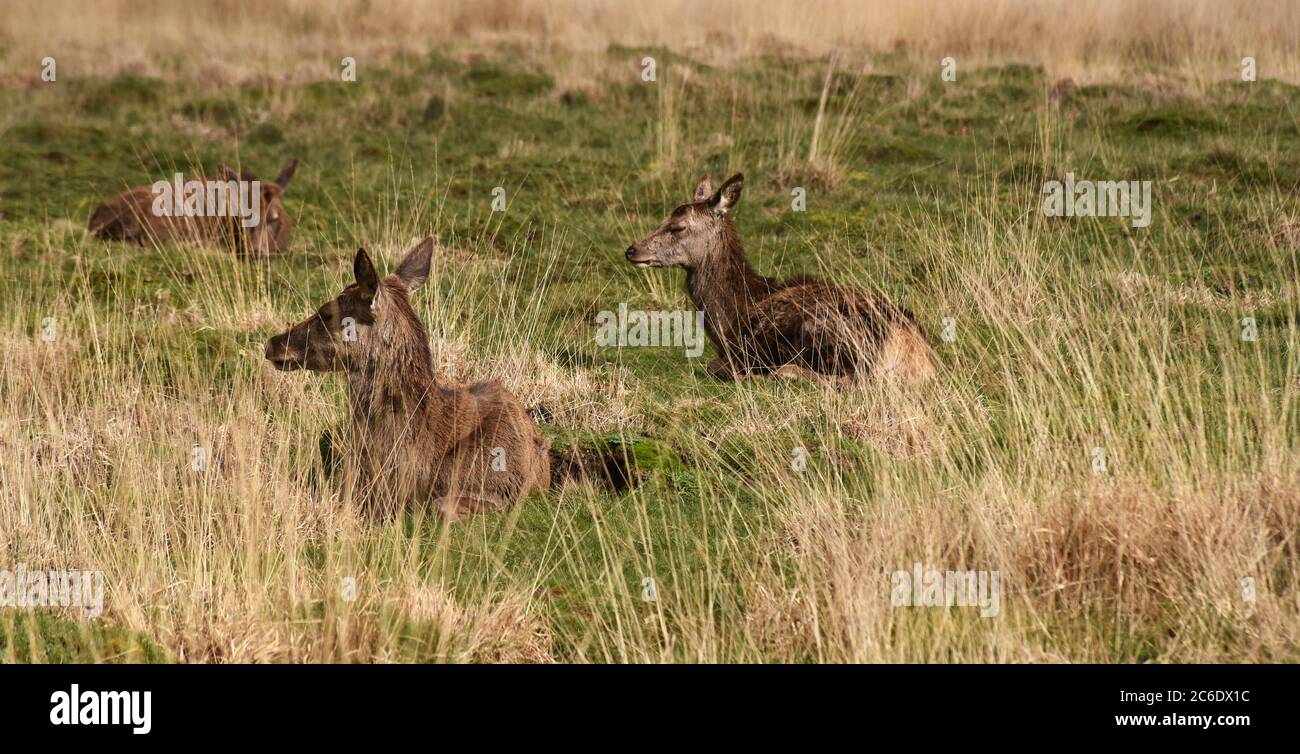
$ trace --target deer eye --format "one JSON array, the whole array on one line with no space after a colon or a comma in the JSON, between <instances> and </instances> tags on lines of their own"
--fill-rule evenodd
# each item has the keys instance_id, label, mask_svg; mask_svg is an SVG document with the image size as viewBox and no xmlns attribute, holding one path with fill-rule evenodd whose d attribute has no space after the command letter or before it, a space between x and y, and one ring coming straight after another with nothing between
<instances>
[{"instance_id":1,"label":"deer eye","mask_svg":"<svg viewBox=\"0 0 1300 754\"><path fill-rule=\"evenodd\" d=\"M675 235L678 235L686 230L686 225L681 225L679 226L674 226L669 228L669 232Z\"/></svg>"}]
</instances>

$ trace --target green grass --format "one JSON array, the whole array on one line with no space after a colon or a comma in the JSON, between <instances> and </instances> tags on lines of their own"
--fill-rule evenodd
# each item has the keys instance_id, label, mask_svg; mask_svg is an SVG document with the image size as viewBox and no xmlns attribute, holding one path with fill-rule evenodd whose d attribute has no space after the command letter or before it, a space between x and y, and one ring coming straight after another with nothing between
<instances>
[{"instance_id":1,"label":"green grass","mask_svg":"<svg viewBox=\"0 0 1300 754\"><path fill-rule=\"evenodd\" d=\"M21 610L7 609L0 612L0 659L4 662L65 664L70 663L159 663L171 661L166 652L149 638L112 625L96 622L78 622L38 609Z\"/></svg>"},{"instance_id":2,"label":"green grass","mask_svg":"<svg viewBox=\"0 0 1300 754\"><path fill-rule=\"evenodd\" d=\"M826 612L813 542L789 543L790 515L810 500L834 499L849 540L910 510L962 534L947 544L918 531L914 544L941 564L985 563L1004 550L978 533L988 513L962 500L1004 477L1032 511L1081 485L1092 444L1112 447L1119 476L1168 496L1295 470L1269 453L1295 454L1296 248L1271 241L1300 188L1300 89L1273 81L1162 92L1127 83L1085 85L1053 107L1042 71L1022 65L965 72L956 84L905 67L883 76L835 72L825 101L830 120L850 124L830 164L804 164L826 65L755 60L720 69L661 53L658 83L642 83L627 62L645 51L609 50L610 75L592 90L563 88L545 56L504 57L467 64L434 54L363 67L359 82L222 88L120 75L0 92L0 291L8 339L36 344L42 317L55 316L77 349L69 361L7 358L1 398L16 422L4 435L29 456L6 471L42 515L54 552L108 560L110 628L85 629L40 616L6 660L201 659L536 659L465 638L493 620L479 614L436 626L366 597L351 607L332 595L337 574L357 571L391 597L399 575L435 583L463 605L493 604L503 594L525 594L531 636L544 636L547 658L566 660L729 660L1077 658L1121 661L1278 657L1276 637L1223 638L1212 627L1177 641L1152 622L1168 619L1104 588L1045 620L1015 601L998 628L952 626L946 610L899 618L885 649L861 647L828 618L809 629L818 639L771 644L751 621L772 589ZM342 379L294 374L269 388L260 343L345 285L356 247L381 248L388 269L409 240L432 231L446 250L417 303L434 340L464 345L468 379L505 367L521 348L533 350L563 374L626 375L632 390L556 416L553 437L610 436L603 415L629 412L628 434L647 439L647 482L637 493L533 498L513 511L445 529L420 516L331 533L332 482L320 469L318 438L346 416ZM891 441L843 432L844 411L892 406L884 393L829 398L810 385L716 383L677 349L600 349L592 342L601 309L690 309L679 271L634 271L621 253L685 199L702 172L722 178L741 170L748 179L736 220L752 261L766 275L812 274L876 287L914 310L933 336L954 316L961 336L938 346L949 378L918 409L947 438L942 449L912 457L888 451ZM263 263L240 263L213 249L130 247L87 239L81 231L95 204L122 188L235 160L267 180L288 157L304 160L285 202L297 223L290 253ZM1042 183L1070 171L1080 178L1153 181L1154 214L1146 230L1118 218L1045 220L1038 211ZM77 412L99 424L168 406L152 448L108 439L104 472L47 468L30 457ZM189 443L225 424L265 439L236 438L218 482L177 482ZM195 594L207 578L266 598L249 604L178 597L152 612L145 583ZM167 651L93 648L169 627ZM269 626L271 650L238 655L230 637ZM94 532L93 521L109 532L136 525L155 527L118 547ZM204 641L185 639L201 615L233 622ZM271 489L280 482L312 502L282 512ZM788 453L806 446L814 474L791 479ZM10 540L0 554L63 565ZM1264 336L1248 346L1233 334L1252 315ZM790 212L790 188L808 186L808 212ZM1147 402L1143 378L1181 392ZM654 575L659 602L641 602L642 579ZM1183 450L1166 435L1191 428L1197 441ZM508 211L490 212L493 188L506 188ZM1149 287L1128 295L1114 281L1125 274ZM1282 602L1296 587L1280 576L1268 581ZM680 136L676 154L660 150L665 126ZM1266 552L1283 573L1292 543ZM1186 485L1164 483L1171 465ZM285 543L277 528L304 529Z\"/></svg>"}]
</instances>

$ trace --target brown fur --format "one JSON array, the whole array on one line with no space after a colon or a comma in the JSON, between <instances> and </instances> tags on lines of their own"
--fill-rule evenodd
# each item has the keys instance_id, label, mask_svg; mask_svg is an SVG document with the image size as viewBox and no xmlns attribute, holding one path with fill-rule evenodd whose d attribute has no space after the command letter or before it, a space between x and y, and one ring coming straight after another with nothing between
<instances>
[{"instance_id":1,"label":"brown fur","mask_svg":"<svg viewBox=\"0 0 1300 754\"><path fill-rule=\"evenodd\" d=\"M427 279L434 240L427 238L407 253L396 273L380 281L366 252L359 249L354 264L356 281L312 316L266 343L266 356L278 368L346 372L351 420L350 442L361 500L390 511L416 500L433 499L439 512L452 519L471 513L506 509L531 492L550 487L549 445L517 399L497 381L458 386L441 383L435 376L425 332L410 303L410 294ZM345 317L354 321L355 338L345 338Z\"/></svg>"},{"instance_id":2,"label":"brown fur","mask_svg":"<svg viewBox=\"0 0 1300 754\"><path fill-rule=\"evenodd\" d=\"M428 279L434 242L428 237L407 253L396 272L380 281L365 250L359 250L354 261L355 282L311 316L267 342L264 355L280 370L345 371L349 390L351 455L355 461L352 480L362 501L384 513L424 500L432 500L440 514L453 520L466 514L507 509L529 494L590 476L620 490L632 479L625 459L607 449L557 454L513 394L495 380L459 386L442 383L435 374L425 330L412 307L409 296ZM348 340L345 318L352 319L355 336Z\"/></svg>"},{"instance_id":3,"label":"brown fur","mask_svg":"<svg viewBox=\"0 0 1300 754\"><path fill-rule=\"evenodd\" d=\"M748 262L729 212L740 196L744 176L736 174L715 192L707 174L699 183L691 203L677 207L654 233L627 249L625 258L639 266L676 266L687 270L687 288L696 306L704 312L705 330L722 356L709 365L708 371L718 377L740 378L758 375L783 376L822 376L853 379L869 374L913 380L929 379L936 371L937 360L924 332L910 312L882 297L853 288L802 278L781 282L759 275Z\"/></svg>"},{"instance_id":4,"label":"brown fur","mask_svg":"<svg viewBox=\"0 0 1300 754\"><path fill-rule=\"evenodd\" d=\"M201 243L217 243L229 246L241 255L264 256L280 253L288 247L293 222L283 207L283 194L297 167L298 160L291 160L285 164L275 182L261 182L260 219L256 226L244 228L238 218L224 217L160 216L153 213L154 194L151 186L135 187L108 199L95 209L88 224L88 230L100 239L124 241L142 246L170 241ZM251 182L256 179L249 173L236 174L230 167L222 166L222 180Z\"/></svg>"}]
</instances>

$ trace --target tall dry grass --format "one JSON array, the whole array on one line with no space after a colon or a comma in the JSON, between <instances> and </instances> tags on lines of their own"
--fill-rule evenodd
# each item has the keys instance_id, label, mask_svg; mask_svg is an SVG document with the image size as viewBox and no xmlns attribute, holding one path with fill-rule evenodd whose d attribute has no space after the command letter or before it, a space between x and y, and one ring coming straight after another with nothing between
<instances>
[{"instance_id":1,"label":"tall dry grass","mask_svg":"<svg viewBox=\"0 0 1300 754\"><path fill-rule=\"evenodd\" d=\"M1296 28L1300 28L1300 2L1253 3L1246 0L1153 0L1137 3L1120 0L826 0L812 4L795 0L715 0L706 9L686 0L635 3L600 0L347 0L340 2L223 0L195 5L152 0L103 0L90 4L67 0L10 0L0 21L5 81L17 85L38 80L40 59L53 55L66 72L85 76L127 70L168 78L191 76L221 80L274 80L335 77L342 56L353 56L363 68L400 52L423 52L433 47L467 53L484 44L514 45L517 50L603 50L611 45L667 47L714 63L756 55L820 56L837 49L903 56L938 68L940 59L953 55L961 65L1014 62L1044 65L1050 75L1088 81L1119 77L1154 68L1170 68L1208 81L1236 77L1242 57L1256 57L1262 77L1296 81L1300 76Z\"/></svg>"},{"instance_id":2,"label":"tall dry grass","mask_svg":"<svg viewBox=\"0 0 1300 754\"><path fill-rule=\"evenodd\" d=\"M495 578L489 571L461 579L463 543L452 543L451 530L417 517L412 538L400 521L383 527L361 516L325 474L318 455L321 436L347 423L338 380L303 373L283 374L262 369L260 346L227 352L205 368L188 356L203 330L261 334L285 318L269 299L275 273L241 263L218 250L186 247L174 262L201 295L182 311L163 298L99 311L100 297L83 275L60 276L66 291L57 301L32 296L7 313L0 371L0 559L6 568L100 570L107 584L103 621L141 632L185 662L544 662L554 660L549 627L537 608L540 571L520 581ZM626 390L622 376L559 368L531 347L538 314L512 268L479 269L444 259L438 263L444 282L457 281L447 298L424 296L417 302L431 330L437 367L445 380L503 377L522 400L557 407L558 419L573 427L621 426L618 399ZM436 325L461 320L470 305L500 321L521 322L519 329L490 328L478 345L494 355L469 357L469 333ZM376 258L390 270L407 241L389 241L418 221L406 215L376 231ZM76 254L94 241L69 224L60 224L51 239ZM58 322L49 341L28 326L49 316ZM485 274L503 294L492 300L477 298ZM594 505L590 489L570 491L570 506ZM303 297L302 313L319 303Z\"/></svg>"},{"instance_id":3,"label":"tall dry grass","mask_svg":"<svg viewBox=\"0 0 1300 754\"><path fill-rule=\"evenodd\" d=\"M320 473L316 449L346 410L339 381L271 371L255 345L217 355L188 351L209 330L258 337L319 303L303 294L290 311L272 299L273 274L208 249L179 248L165 271L198 293L184 310L162 298L111 307L89 271L61 272L103 250L66 222L9 240L42 258L56 299L16 295L0 316L0 562L105 571L107 621L146 633L183 661L934 661L1295 660L1300 642L1300 587L1297 582L1300 295L1293 244L1269 245L1276 284L1265 293L1284 309L1263 336L1283 348L1255 348L1239 339L1235 318L1257 300L1176 281L1175 260L1145 259L1124 246L1085 272L1060 263L1078 250L1040 217L1009 222L989 197L968 196L943 208L959 225L921 214L902 252L940 272L911 294L928 324L955 317L959 337L943 345L944 375L924 390L869 384L847 394L776 382L742 385L717 419L677 445L699 485L683 503L639 491L614 508L583 488L529 505L549 518L540 542L515 539L518 510L448 531L429 521L380 525L359 518ZM102 3L71 14L20 1L2 18L8 81L33 81L40 56L56 54L62 70L236 80L330 76L343 53L366 60L441 44L463 55L488 42L579 49L665 44L714 61L760 54L819 55L850 47L917 60L1028 61L1085 80L1161 65L1211 79L1233 77L1241 55L1258 56L1262 75L1295 79L1296 4L927 2L833 3L818 14L797 3L631 4L496 2L425 4L379 1L329 5L224 2L182 9L167 3ZM542 316L549 265L582 245L576 235L550 234L541 259L443 256L417 308L429 328L438 368L451 379L499 377L528 404L546 404L567 428L655 430L667 409L636 373L560 364L539 343L575 324ZM959 610L911 610L890 605L889 573L915 564L1002 573L1002 615L986 621ZM791 117L777 166L834 181L844 169L837 147L863 114L825 108L833 69L818 68L822 97L813 118ZM694 163L693 144L715 128L685 118L694 80L667 78L657 94L654 150L668 196ZM400 205L401 185L374 211L345 219L389 267L412 236L438 230L438 210ZM1044 109L1034 158L1046 171L1065 161L1069 127ZM667 306L684 305L677 280L655 273L635 278L636 292ZM816 262L838 279L872 286L871 272L840 251ZM688 418L708 387L685 376L671 409ZM541 552L534 572L506 567L514 547ZM544 585L556 573L585 592L558 596ZM32 325L55 315L60 336L47 344ZM655 574L658 600L642 601L642 574ZM661 549L645 546L661 524L675 533ZM726 450L733 437L748 438L743 464ZM737 169L759 158L723 145ZM753 497L741 506L728 487L739 478ZM807 469L791 468L792 449L809 450ZM190 466L195 445L208 452L201 474ZM1093 448L1105 450L1105 471L1091 468ZM346 283L346 257L327 273ZM346 578L357 579L356 600L344 598ZM576 542L595 536L595 554Z\"/></svg>"},{"instance_id":4,"label":"tall dry grass","mask_svg":"<svg viewBox=\"0 0 1300 754\"><path fill-rule=\"evenodd\" d=\"M971 221L957 230L921 217L912 238L944 272L922 292L930 318L953 315L962 323L937 383L921 389L870 383L848 393L782 382L753 382L735 393L723 417L677 447L700 483L692 498L674 503L643 491L612 507L583 489L527 504L549 519L542 542L515 539L514 513L462 523L459 537L431 522L381 525L360 518L317 472L318 437L344 418L340 381L269 369L253 346L219 363L227 377L214 379L211 361L172 351L205 321L262 333L260 312L273 311L267 273L212 250L184 248L178 261L205 295L189 312L170 311L165 302L105 310L83 279L72 276L60 301L15 300L6 308L0 374L0 558L32 568L94 568L106 574L106 620L143 632L185 661L941 661L1294 661L1300 641L1298 410L1297 277L1280 283L1290 324L1266 331L1286 348L1267 351L1240 341L1233 314L1249 302L1213 293L1224 320L1188 331L1178 312L1187 292L1167 285L1160 259L1141 264L1120 254L1083 274L1054 263L1069 241L1046 222L1001 220L991 202L973 196L958 209ZM664 409L634 374L604 375L558 364L535 348L538 336L566 325L544 320L520 289L520 265L549 265L568 245L562 236L538 259L494 264L442 257L428 289L453 291L417 301L442 369L456 377L498 376L527 401L574 407L562 423L598 429L614 409L649 417ZM999 572L1002 613L988 620L962 610L897 608L891 604L889 574L918 562L933 568ZM43 253L51 259L87 251L75 228L52 229ZM397 221L376 225L378 255L392 264L409 228ZM535 571L505 568L505 554L525 546L544 553ZM54 305L60 321L59 340L44 343L31 329ZM738 473L754 497L744 512L726 490ZM734 437L751 438L741 472L725 447ZM544 583L557 572L582 595L555 595ZM688 416L701 385L687 385L673 410ZM638 574L654 574L659 599L643 602ZM656 524L675 532L662 549L646 548ZM207 449L207 467L197 474L190 463L194 445ZM1286 249L1274 248L1276 269L1295 271ZM755 530L737 522L757 512L771 524ZM790 465L796 446L809 450L806 469ZM344 598L346 578L357 579L356 601ZM1092 466L1096 447L1106 451L1105 469ZM594 535L597 554L577 543Z\"/></svg>"}]
</instances>

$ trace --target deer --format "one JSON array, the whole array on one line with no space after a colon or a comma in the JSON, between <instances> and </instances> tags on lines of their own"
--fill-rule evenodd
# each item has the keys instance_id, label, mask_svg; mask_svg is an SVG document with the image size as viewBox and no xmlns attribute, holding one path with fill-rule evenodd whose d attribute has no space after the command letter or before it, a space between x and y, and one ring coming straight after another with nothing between
<instances>
[{"instance_id":1,"label":"deer","mask_svg":"<svg viewBox=\"0 0 1300 754\"><path fill-rule=\"evenodd\" d=\"M218 172L229 191L222 201L233 199L241 191L250 192L257 188L256 206L257 214L253 219L242 218L232 212L206 213L160 211L158 184L135 187L107 199L94 209L88 224L88 232L102 240L114 240L145 246L174 240L183 242L224 244L234 249L239 256L264 257L280 253L288 248L293 222L283 206L283 196L300 163L296 158L286 162L274 182L261 182L249 172L238 172L226 165L221 165ZM217 198L211 185L205 179L197 178L203 189L197 194L199 203L206 207Z\"/></svg>"},{"instance_id":2,"label":"deer","mask_svg":"<svg viewBox=\"0 0 1300 754\"><path fill-rule=\"evenodd\" d=\"M937 358L924 330L909 310L858 288L799 277L780 282L758 274L746 258L732 215L742 193L744 176L738 172L715 190L708 173L697 183L691 202L677 206L651 234L626 248L625 259L637 268L675 267L685 269L687 293L704 315L705 331L720 355L705 367L710 375L720 379L741 380L760 376L828 381L842 387L869 377L912 383L927 381L937 373Z\"/></svg>"},{"instance_id":3,"label":"deer","mask_svg":"<svg viewBox=\"0 0 1300 754\"><path fill-rule=\"evenodd\" d=\"M519 400L496 379L457 385L443 381L435 373L427 333L412 305L411 296L424 285L430 274L434 240L430 235L407 251L393 273L381 279L366 249L358 249L353 262L353 282L308 317L267 341L263 355L277 370L345 373L350 417L347 458L352 462L352 483L366 509L384 515L428 502L444 520L455 521L473 514L504 511L532 493L556 489L568 482L588 479L620 490L633 476L630 458L612 446L604 449L555 451Z\"/></svg>"}]
</instances>

